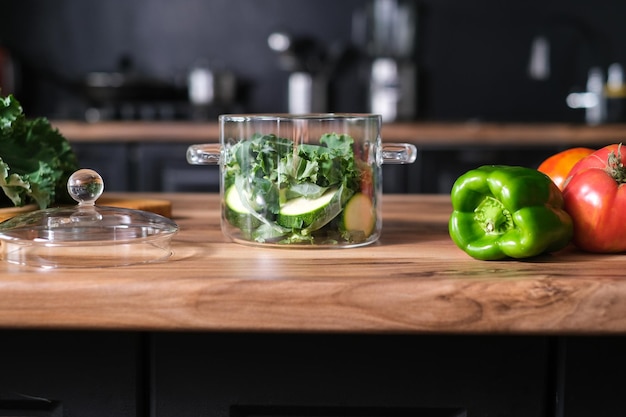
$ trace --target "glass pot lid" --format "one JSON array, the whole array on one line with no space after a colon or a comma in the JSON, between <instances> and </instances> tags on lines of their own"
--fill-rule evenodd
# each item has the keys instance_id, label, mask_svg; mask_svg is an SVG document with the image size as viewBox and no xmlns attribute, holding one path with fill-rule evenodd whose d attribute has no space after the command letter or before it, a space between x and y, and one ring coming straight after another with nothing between
<instances>
[{"instance_id":1,"label":"glass pot lid","mask_svg":"<svg viewBox=\"0 0 626 417\"><path fill-rule=\"evenodd\" d=\"M177 224L169 218L150 212L125 208L98 206L95 203L104 190L104 182L98 173L89 169L81 169L72 174L68 181L67 188L70 195L79 205L74 206L51 208L23 214L0 223L0 246L2 259L10 263L48 268L63 267L102 267L130 265L165 260L171 255L171 240L178 230Z\"/></svg>"}]
</instances>

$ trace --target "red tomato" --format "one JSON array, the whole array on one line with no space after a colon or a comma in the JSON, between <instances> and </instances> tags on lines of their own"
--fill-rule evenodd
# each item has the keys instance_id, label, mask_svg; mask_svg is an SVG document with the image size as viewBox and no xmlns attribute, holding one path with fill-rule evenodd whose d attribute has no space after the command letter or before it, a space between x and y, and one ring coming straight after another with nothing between
<instances>
[{"instance_id":1,"label":"red tomato","mask_svg":"<svg viewBox=\"0 0 626 417\"><path fill-rule=\"evenodd\" d=\"M581 147L568 149L551 156L542 162L538 168L538 170L549 176L558 187L558 188L562 190L566 179L571 169L578 161L594 152L594 149Z\"/></svg>"},{"instance_id":2,"label":"red tomato","mask_svg":"<svg viewBox=\"0 0 626 417\"><path fill-rule=\"evenodd\" d=\"M573 220L574 226L574 244L582 250L601 253L614 253L626 251L626 187L621 186L626 179L626 173L624 166L626 159L626 149L622 150L620 144L613 144L598 150L580 161L573 167L566 181L563 193L565 210L569 213Z\"/></svg>"}]
</instances>

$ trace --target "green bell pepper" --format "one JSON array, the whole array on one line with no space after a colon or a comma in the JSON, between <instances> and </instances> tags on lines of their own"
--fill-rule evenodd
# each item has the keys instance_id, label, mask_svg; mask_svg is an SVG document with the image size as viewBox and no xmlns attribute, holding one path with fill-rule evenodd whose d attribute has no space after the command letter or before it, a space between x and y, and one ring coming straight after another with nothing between
<instances>
[{"instance_id":1,"label":"green bell pepper","mask_svg":"<svg viewBox=\"0 0 626 417\"><path fill-rule=\"evenodd\" d=\"M548 176L534 169L518 166L490 165L471 170L460 176L453 185L451 192L453 211L449 220L449 234L456 245L472 257L481 260L495 260L507 258L526 258L549 252L560 250L569 244L573 236L573 223L571 218L563 208L563 197L561 192Z\"/></svg>"}]
</instances>

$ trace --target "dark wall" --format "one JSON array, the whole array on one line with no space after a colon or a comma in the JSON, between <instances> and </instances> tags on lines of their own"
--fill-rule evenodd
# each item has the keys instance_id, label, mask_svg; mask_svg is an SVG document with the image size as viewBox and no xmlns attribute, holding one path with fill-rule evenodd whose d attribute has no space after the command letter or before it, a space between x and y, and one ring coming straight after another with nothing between
<instances>
[{"instance_id":1,"label":"dark wall","mask_svg":"<svg viewBox=\"0 0 626 417\"><path fill-rule=\"evenodd\" d=\"M626 3L618 0L602 0L595 2L586 0L518 1L477 0L469 2L458 0L434 0L425 5L425 25L422 46L421 63L426 72L425 114L433 118L453 119L474 118L496 120L546 121L563 120L583 120L583 113L566 108L565 97L571 90L585 88L588 67L601 64L605 69L612 62L626 63L626 27L620 22L626 14ZM532 81L527 74L531 41L537 34L545 34L551 42L551 77L545 81Z\"/></svg>"},{"instance_id":2,"label":"dark wall","mask_svg":"<svg viewBox=\"0 0 626 417\"><path fill-rule=\"evenodd\" d=\"M267 46L267 35L278 28L295 34L314 37L324 44L349 45L353 10L366 4L364 0L133 0L1 0L3 12L0 16L0 42L22 62L23 83L19 97L29 113L71 118L82 100L59 86L59 79L78 80L91 71L113 71L121 55L130 54L137 70L153 76L184 81L185 73L200 59L206 59L212 67L232 69L247 86L243 110L250 112L286 111L286 72L279 67L277 57ZM626 26L622 23L626 12L626 2L615 0L538 0L516 1L482 0L426 0L416 3L419 7L416 61L419 71L417 119L454 120L477 119L501 121L583 121L583 113L566 108L565 97L570 90L584 87L587 69L593 64L626 63ZM365 111L365 78L363 68L352 60L335 79L329 111ZM532 37L543 31L552 41L552 75L548 81L533 81L526 74Z\"/></svg>"}]
</instances>

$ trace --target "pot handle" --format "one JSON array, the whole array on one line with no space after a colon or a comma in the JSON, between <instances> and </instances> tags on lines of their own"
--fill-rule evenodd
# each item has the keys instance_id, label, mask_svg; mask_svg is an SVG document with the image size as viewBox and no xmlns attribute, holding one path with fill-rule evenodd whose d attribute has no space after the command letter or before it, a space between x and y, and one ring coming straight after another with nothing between
<instances>
[{"instance_id":1,"label":"pot handle","mask_svg":"<svg viewBox=\"0 0 626 417\"><path fill-rule=\"evenodd\" d=\"M221 145L218 143L208 143L206 144L198 144L189 146L187 150L186 157L188 163L194 165L219 165L221 158Z\"/></svg>"},{"instance_id":2,"label":"pot handle","mask_svg":"<svg viewBox=\"0 0 626 417\"><path fill-rule=\"evenodd\" d=\"M387 164L410 164L416 161L417 153L417 148L413 144L405 143L387 143L382 145L381 150L382 163Z\"/></svg>"},{"instance_id":3,"label":"pot handle","mask_svg":"<svg viewBox=\"0 0 626 417\"><path fill-rule=\"evenodd\" d=\"M411 164L416 160L417 154L417 149L413 144L405 143L390 143L382 145L381 153L382 163L391 164ZM209 144L202 144L192 145L188 147L186 156L188 164L197 165L219 165L221 158L221 146L217 143L211 143Z\"/></svg>"}]
</instances>

